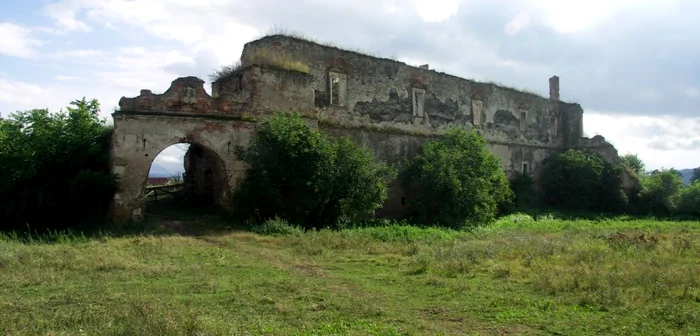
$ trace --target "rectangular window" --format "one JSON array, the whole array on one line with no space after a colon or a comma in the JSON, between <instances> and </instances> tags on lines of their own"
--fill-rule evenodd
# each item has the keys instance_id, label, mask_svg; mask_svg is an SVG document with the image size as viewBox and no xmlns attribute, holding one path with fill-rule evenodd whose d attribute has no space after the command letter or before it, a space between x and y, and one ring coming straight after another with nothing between
<instances>
[{"instance_id":1,"label":"rectangular window","mask_svg":"<svg viewBox=\"0 0 700 336\"><path fill-rule=\"evenodd\" d=\"M423 118L425 115L424 109L425 97L425 91L421 89L413 89L413 116L419 118Z\"/></svg>"},{"instance_id":2,"label":"rectangular window","mask_svg":"<svg viewBox=\"0 0 700 336\"><path fill-rule=\"evenodd\" d=\"M529 175L529 170L528 165L527 163L523 163L522 166L522 173L525 175Z\"/></svg>"},{"instance_id":3,"label":"rectangular window","mask_svg":"<svg viewBox=\"0 0 700 336\"><path fill-rule=\"evenodd\" d=\"M556 118L552 117L551 119L550 117L550 124L552 128L552 133L555 138L557 135L557 127Z\"/></svg>"},{"instance_id":4,"label":"rectangular window","mask_svg":"<svg viewBox=\"0 0 700 336\"><path fill-rule=\"evenodd\" d=\"M483 102L479 100L472 100L472 109L473 123L475 126L481 124L481 119L483 106Z\"/></svg>"},{"instance_id":5,"label":"rectangular window","mask_svg":"<svg viewBox=\"0 0 700 336\"><path fill-rule=\"evenodd\" d=\"M345 106L346 100L346 76L342 74L330 72L329 74L330 84L329 82L330 94L330 105Z\"/></svg>"},{"instance_id":6,"label":"rectangular window","mask_svg":"<svg viewBox=\"0 0 700 336\"><path fill-rule=\"evenodd\" d=\"M527 127L527 111L521 111L520 114L520 131L525 131Z\"/></svg>"}]
</instances>

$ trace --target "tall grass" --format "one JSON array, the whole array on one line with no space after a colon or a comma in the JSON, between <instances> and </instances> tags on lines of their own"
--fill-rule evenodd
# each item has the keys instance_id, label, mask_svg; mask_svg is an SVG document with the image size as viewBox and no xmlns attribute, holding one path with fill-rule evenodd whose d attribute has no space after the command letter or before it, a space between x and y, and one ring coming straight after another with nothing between
<instances>
[{"instance_id":1,"label":"tall grass","mask_svg":"<svg viewBox=\"0 0 700 336\"><path fill-rule=\"evenodd\" d=\"M61 244L84 243L90 240L83 232L77 233L70 230L48 230L44 232L29 229L25 232L14 231L6 232L0 231L0 242L10 242L26 244Z\"/></svg>"},{"instance_id":2,"label":"tall grass","mask_svg":"<svg viewBox=\"0 0 700 336\"><path fill-rule=\"evenodd\" d=\"M309 66L287 55L266 49L256 49L250 56L249 60L252 64L265 65L271 66L291 71L295 71L308 74L311 71Z\"/></svg>"},{"instance_id":3,"label":"tall grass","mask_svg":"<svg viewBox=\"0 0 700 336\"><path fill-rule=\"evenodd\" d=\"M0 234L0 330L7 334L135 334L341 334L460 334L466 327L484 334L694 334L700 327L700 223L641 220L561 220L548 216L533 217L519 214L499 219L495 224L468 232L388 222L367 223L343 229L302 231L281 220L271 220L251 232L232 232L188 237L175 234L141 235L95 239L71 232L22 233Z\"/></svg>"}]
</instances>

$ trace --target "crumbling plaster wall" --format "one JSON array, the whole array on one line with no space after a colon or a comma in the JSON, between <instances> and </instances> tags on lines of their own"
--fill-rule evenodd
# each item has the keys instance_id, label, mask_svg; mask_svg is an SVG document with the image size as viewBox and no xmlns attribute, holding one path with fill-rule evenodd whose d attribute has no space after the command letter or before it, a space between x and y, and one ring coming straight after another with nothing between
<instances>
[{"instance_id":1,"label":"crumbling plaster wall","mask_svg":"<svg viewBox=\"0 0 700 336\"><path fill-rule=\"evenodd\" d=\"M325 133L334 137L340 137L347 136L355 142L369 148L372 152L376 159L384 161L400 169L405 160L410 160L418 154L425 143L435 138L434 136L423 136L394 132L380 132L373 130L336 128L332 127L326 128L319 127ZM511 167L511 172L520 171L521 167L515 167L516 163L525 162L530 162L531 166L526 169L531 172L537 172L541 171L543 161L547 157L557 152L557 149L529 147L514 147L507 145L491 143L487 145L488 150L492 153L505 165ZM411 191L406 189L397 181L390 185L389 198L376 214L383 217L404 216L408 210L405 205L405 201L410 199L414 196ZM532 173L535 180L540 178L540 173Z\"/></svg>"},{"instance_id":2,"label":"crumbling plaster wall","mask_svg":"<svg viewBox=\"0 0 700 336\"><path fill-rule=\"evenodd\" d=\"M313 76L305 73L270 66L250 65L240 69L235 73L220 79L212 84L212 99L217 100L228 100L244 104L241 110L241 116L259 119L278 111L295 111L301 113L308 113L313 110L314 93L312 89ZM214 107L208 111L212 113L219 113Z\"/></svg>"},{"instance_id":3,"label":"crumbling plaster wall","mask_svg":"<svg viewBox=\"0 0 700 336\"><path fill-rule=\"evenodd\" d=\"M117 220L141 219L144 214L145 186L151 163L160 152L171 145L179 143L188 143L195 144L209 151L217 158L222 169L221 180L216 182L226 186L216 198L219 205L228 206L231 193L237 186L237 182L241 180L247 167L240 161L235 159L234 149L236 145L247 145L254 127L253 123L233 120L207 119L200 115L184 115L178 116L155 113L150 115L145 112L134 114L127 111L121 111L114 114L114 126L112 150L113 172L120 176L119 188L114 196L114 215Z\"/></svg>"},{"instance_id":4,"label":"crumbling plaster wall","mask_svg":"<svg viewBox=\"0 0 700 336\"><path fill-rule=\"evenodd\" d=\"M475 82L446 74L407 65L393 60L377 58L285 36L271 36L246 44L241 59L244 66L252 65L251 56L261 49L271 50L308 65L312 81L309 88L314 93L317 117L323 129L337 128L350 129L354 128L373 129L380 132L395 132L419 136L435 135L448 126L459 126L479 129L489 142L490 146L501 160L504 170L511 172L521 170L524 163L534 172L539 165L538 159L563 148L564 136L555 129L566 130L570 128L558 126L562 121L559 111L560 102L492 84ZM328 105L329 71L341 73L346 76L346 106ZM413 88L425 90L424 110L427 117L425 122L416 122L413 113ZM480 113L477 118L480 122L474 126L474 112ZM526 117L523 130L521 124L522 111ZM278 92L276 96L284 96L284 92ZM387 156L381 155L382 159L391 160Z\"/></svg>"},{"instance_id":5,"label":"crumbling plaster wall","mask_svg":"<svg viewBox=\"0 0 700 336\"><path fill-rule=\"evenodd\" d=\"M143 189L151 162L160 151L175 143L190 142L209 150L222 161L225 190L219 199L221 204L226 203L242 178L247 167L235 158L233 151L236 145L247 146L258 121L280 111L296 111L307 117L310 126L319 128L331 136L350 136L353 140L370 148L378 159L397 164L414 156L426 141L439 135L448 126L459 126L477 130L487 138L489 151L498 157L508 176L526 169L538 181L544 159L567 148L586 148L602 153L607 160L614 161L618 159L615 148L601 138L583 138L582 110L580 105L559 101L559 77L550 77L550 99L488 83L480 83L386 59L376 58L285 36L271 36L246 44L241 58L243 65L236 73L212 84L212 97L203 90L203 81L194 77L177 78L163 95L156 95L144 89L138 97L120 99L120 111L114 114L115 127L112 157L114 172L122 176L119 190L115 196L115 218L137 218L143 213ZM310 67L309 73L252 63L249 56L262 48L281 53ZM392 216L405 213L403 202L409 193L395 183L391 186L390 199L379 213ZM346 77L343 106L332 105L329 101L329 70ZM413 89L425 91L423 118L415 118Z\"/></svg>"}]
</instances>

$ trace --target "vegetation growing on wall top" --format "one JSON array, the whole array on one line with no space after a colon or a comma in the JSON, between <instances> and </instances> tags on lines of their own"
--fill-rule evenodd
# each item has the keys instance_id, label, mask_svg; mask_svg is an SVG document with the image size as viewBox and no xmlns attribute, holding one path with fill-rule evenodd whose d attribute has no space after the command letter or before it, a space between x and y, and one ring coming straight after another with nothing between
<instances>
[{"instance_id":1,"label":"vegetation growing on wall top","mask_svg":"<svg viewBox=\"0 0 700 336\"><path fill-rule=\"evenodd\" d=\"M310 67L305 64L286 55L265 49L259 49L254 51L250 57L249 62L252 64L263 66L267 66L290 71L294 71L306 74L310 73ZM240 61L239 61L232 65L227 65L220 68L210 75L210 79L214 82L236 76L243 71L244 67Z\"/></svg>"},{"instance_id":2,"label":"vegetation growing on wall top","mask_svg":"<svg viewBox=\"0 0 700 336\"><path fill-rule=\"evenodd\" d=\"M311 71L309 66L287 55L266 49L257 49L250 56L250 63L265 66L270 66L286 70L299 72L308 74Z\"/></svg>"},{"instance_id":3,"label":"vegetation growing on wall top","mask_svg":"<svg viewBox=\"0 0 700 336\"><path fill-rule=\"evenodd\" d=\"M209 76L211 81L214 82L225 79L234 77L241 73L243 67L240 61L239 61L234 64L222 66L220 69L214 71L214 73Z\"/></svg>"}]
</instances>

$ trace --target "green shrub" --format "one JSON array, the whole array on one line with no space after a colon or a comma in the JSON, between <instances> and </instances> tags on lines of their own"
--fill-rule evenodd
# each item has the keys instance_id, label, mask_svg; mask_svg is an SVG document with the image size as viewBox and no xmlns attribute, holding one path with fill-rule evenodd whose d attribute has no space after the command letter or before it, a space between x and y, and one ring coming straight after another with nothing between
<instances>
[{"instance_id":1,"label":"green shrub","mask_svg":"<svg viewBox=\"0 0 700 336\"><path fill-rule=\"evenodd\" d=\"M700 167L693 169L691 177L689 181L691 184L695 182L696 181L700 181Z\"/></svg>"},{"instance_id":2,"label":"green shrub","mask_svg":"<svg viewBox=\"0 0 700 336\"><path fill-rule=\"evenodd\" d=\"M512 193L498 159L487 150L485 139L479 134L473 131L469 132L462 128L451 128L439 139L430 141L424 145L422 151L409 164L404 172L402 179L407 189L415 187L418 193L407 200L409 206L417 212L417 219L425 223L458 228L462 228L468 225L478 225L488 223L494 219L501 204L512 200Z\"/></svg>"},{"instance_id":3,"label":"green shrub","mask_svg":"<svg viewBox=\"0 0 700 336\"><path fill-rule=\"evenodd\" d=\"M700 180L694 180L694 182L690 185L681 189L680 191L677 209L678 213L687 216L695 217L696 218L700 218Z\"/></svg>"},{"instance_id":4,"label":"green shrub","mask_svg":"<svg viewBox=\"0 0 700 336\"><path fill-rule=\"evenodd\" d=\"M531 209L538 206L538 197L534 186L534 182L532 178L529 174L520 173L510 180L510 187L514 195L514 204L516 209Z\"/></svg>"},{"instance_id":5,"label":"green shrub","mask_svg":"<svg viewBox=\"0 0 700 336\"><path fill-rule=\"evenodd\" d=\"M626 154L619 157L622 165L627 167L633 172L638 175L643 175L646 171L646 167L643 161L639 158L637 154Z\"/></svg>"},{"instance_id":6,"label":"green shrub","mask_svg":"<svg viewBox=\"0 0 700 336\"><path fill-rule=\"evenodd\" d=\"M388 196L388 182L395 178L395 171L386 164L375 162L370 151L346 138L336 139L327 139L317 130L311 129L298 114L281 113L264 121L247 149L237 148L237 155L251 166L234 196L237 214L258 223L276 216L306 228L321 228L335 225L341 219L348 220L370 215L384 203Z\"/></svg>"},{"instance_id":7,"label":"green shrub","mask_svg":"<svg viewBox=\"0 0 700 336\"><path fill-rule=\"evenodd\" d=\"M109 163L110 143L112 129L99 119L99 103L95 100L88 101L84 99L72 102L67 111L51 114L46 109L38 109L11 114L8 119L0 120L0 200L1 230L26 229L28 225L32 230L61 229L102 222L114 193L116 178L110 171Z\"/></svg>"},{"instance_id":8,"label":"green shrub","mask_svg":"<svg viewBox=\"0 0 700 336\"><path fill-rule=\"evenodd\" d=\"M667 170L655 171L642 178L642 189L639 195L639 203L637 209L638 212L660 216L669 216L673 214L678 203L679 198L679 194L683 187L682 175L674 169Z\"/></svg>"},{"instance_id":9,"label":"green shrub","mask_svg":"<svg viewBox=\"0 0 700 336\"><path fill-rule=\"evenodd\" d=\"M562 153L555 155L544 160L544 168L542 180L543 194L546 205L573 211L616 212L622 212L626 210L627 200L622 187L622 166L609 164L597 153L585 150L570 149Z\"/></svg>"},{"instance_id":10,"label":"green shrub","mask_svg":"<svg viewBox=\"0 0 700 336\"><path fill-rule=\"evenodd\" d=\"M264 221L262 224L254 225L252 229L253 232L262 235L270 235L274 236L279 235L287 235L298 236L302 235L304 231L301 227L293 225L283 219L277 217Z\"/></svg>"}]
</instances>

